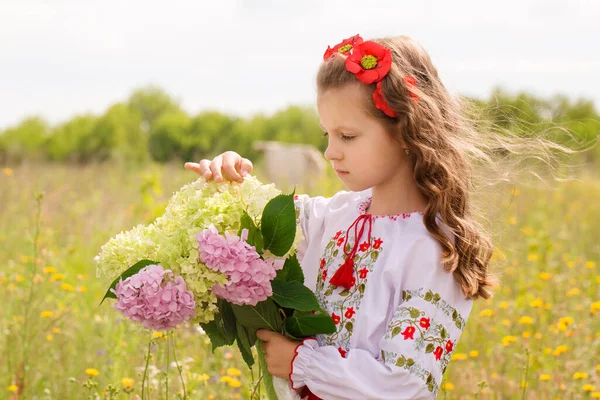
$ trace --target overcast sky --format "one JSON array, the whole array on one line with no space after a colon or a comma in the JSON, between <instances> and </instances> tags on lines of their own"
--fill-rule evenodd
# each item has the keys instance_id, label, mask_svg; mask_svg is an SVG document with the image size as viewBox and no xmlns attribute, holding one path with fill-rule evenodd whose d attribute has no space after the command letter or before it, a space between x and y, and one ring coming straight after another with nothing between
<instances>
[{"instance_id":1,"label":"overcast sky","mask_svg":"<svg viewBox=\"0 0 600 400\"><path fill-rule=\"evenodd\" d=\"M40 115L55 124L83 113L101 114L110 105L126 99L136 88L149 84L161 86L191 114L208 109L244 116L260 112L270 113L291 104L314 105L316 70L326 47L358 33L364 38L399 35L411 35L428 50L450 92L486 97L496 85L512 91L525 90L541 96L563 93L572 98L584 97L595 101L596 109L600 109L600 1L594 0L426 0L400 1L366 0L362 1L290 0L174 0L168 1L140 0L66 1L0 0L0 129L13 125L26 116Z\"/></svg>"}]
</instances>

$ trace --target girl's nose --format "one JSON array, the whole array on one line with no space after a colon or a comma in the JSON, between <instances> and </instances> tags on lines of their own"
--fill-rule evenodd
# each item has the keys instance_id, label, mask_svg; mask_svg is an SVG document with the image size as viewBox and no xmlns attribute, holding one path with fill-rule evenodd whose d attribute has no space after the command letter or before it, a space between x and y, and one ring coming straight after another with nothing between
<instances>
[{"instance_id":1,"label":"girl's nose","mask_svg":"<svg viewBox=\"0 0 600 400\"><path fill-rule=\"evenodd\" d=\"M324 153L324 157L329 161L335 160L339 160L341 157L341 153L332 146L330 141Z\"/></svg>"}]
</instances>

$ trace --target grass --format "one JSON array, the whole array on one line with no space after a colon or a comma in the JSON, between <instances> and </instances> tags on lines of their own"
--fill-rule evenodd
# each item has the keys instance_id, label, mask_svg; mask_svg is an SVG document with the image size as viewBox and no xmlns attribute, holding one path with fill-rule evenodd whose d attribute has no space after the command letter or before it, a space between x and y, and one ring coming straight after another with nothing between
<instances>
[{"instance_id":1,"label":"grass","mask_svg":"<svg viewBox=\"0 0 600 400\"><path fill-rule=\"evenodd\" d=\"M166 398L165 376L169 376L169 398L183 394L182 377L189 398L216 399L248 398L258 377L257 369L249 372L236 348L211 350L209 340L195 327L180 329L174 334L158 334L149 339L147 332L120 317L109 305L98 306L106 290L95 278L93 258L108 238L139 223L148 223L160 214L166 201L175 190L196 177L180 165L152 165L139 169L116 165L65 166L32 164L0 170L0 295L3 300L0 315L0 395L10 399L140 398L144 368L148 365L150 398ZM502 285L491 300L477 301L445 375L439 399L569 398L576 399L600 398L600 207L600 180L590 175L578 181L561 183L555 190L527 187L502 189L492 202L500 212L495 218L496 251L492 264L502 275ZM334 176L327 177L316 194L330 195L342 188Z\"/></svg>"}]
</instances>

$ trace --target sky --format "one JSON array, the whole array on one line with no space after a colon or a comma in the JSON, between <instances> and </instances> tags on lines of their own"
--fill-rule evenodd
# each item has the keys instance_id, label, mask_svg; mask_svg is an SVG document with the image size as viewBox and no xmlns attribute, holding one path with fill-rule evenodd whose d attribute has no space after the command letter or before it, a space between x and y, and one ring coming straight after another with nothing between
<instances>
[{"instance_id":1,"label":"sky","mask_svg":"<svg viewBox=\"0 0 600 400\"><path fill-rule=\"evenodd\" d=\"M542 97L562 93L573 99L582 98L595 101L596 109L600 110L600 53L598 49L600 0L451 0L390 1L268 0L173 0L169 1L139 0L46 0L0 0L0 129L15 125L25 117L37 115L56 125L80 114L102 114L110 105L126 100L135 89L156 84L178 101L189 114L212 110L245 117L258 113L269 114L291 105L315 106L315 73L326 47L358 33L365 39L387 36L408 35L422 44L429 53L445 85L451 93L487 98L495 87L502 87L512 93L523 90Z\"/></svg>"}]
</instances>

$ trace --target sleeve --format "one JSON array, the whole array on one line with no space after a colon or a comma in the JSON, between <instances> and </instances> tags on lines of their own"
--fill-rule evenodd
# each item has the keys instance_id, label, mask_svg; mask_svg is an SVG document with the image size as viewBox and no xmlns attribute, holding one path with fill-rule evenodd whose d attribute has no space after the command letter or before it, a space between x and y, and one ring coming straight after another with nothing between
<instances>
[{"instance_id":1,"label":"sleeve","mask_svg":"<svg viewBox=\"0 0 600 400\"><path fill-rule=\"evenodd\" d=\"M374 336L378 343L378 354L359 348L350 349L344 358L335 346L319 346L315 339L306 340L297 346L289 379L293 388L299 388L305 384L316 396L326 399L435 399L446 367L463 330L473 301L466 298L450 273L444 272L439 257L441 250L429 241L423 241L416 245L410 255L404 258L405 268L401 275L401 299L396 307L391 300L392 311L384 332Z\"/></svg>"},{"instance_id":2,"label":"sleeve","mask_svg":"<svg viewBox=\"0 0 600 400\"><path fill-rule=\"evenodd\" d=\"M323 233L325 216L327 208L332 198L326 198L321 196L311 197L305 194L294 195L294 201L297 221L297 226L301 227L304 239L299 245L297 253L298 260L301 262L309 245L311 238L318 237Z\"/></svg>"}]
</instances>

